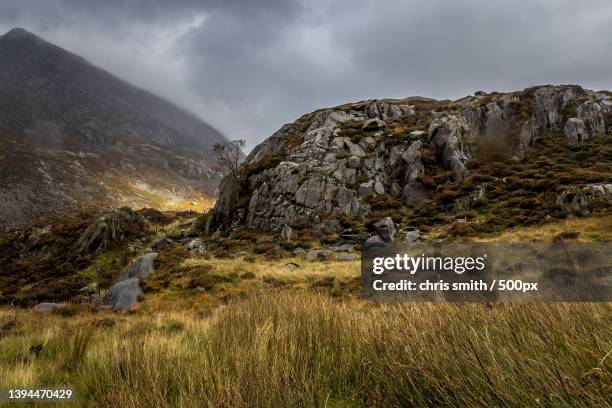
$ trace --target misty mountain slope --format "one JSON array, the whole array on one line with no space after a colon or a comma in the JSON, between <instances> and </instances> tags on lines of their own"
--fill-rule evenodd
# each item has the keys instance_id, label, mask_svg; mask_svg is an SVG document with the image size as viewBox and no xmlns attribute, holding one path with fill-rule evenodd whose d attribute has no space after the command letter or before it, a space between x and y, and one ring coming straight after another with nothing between
<instances>
[{"instance_id":1,"label":"misty mountain slope","mask_svg":"<svg viewBox=\"0 0 612 408\"><path fill-rule=\"evenodd\" d=\"M43 214L68 207L114 207L125 205L171 208L185 201L204 200L206 195L215 195L218 175L209 165L214 160L210 147L226 139L218 131L192 114L163 99L136 87L91 64L82 58L45 41L23 29L13 29L0 38L0 195L0 227L10 227L25 224Z\"/></svg>"}]
</instances>

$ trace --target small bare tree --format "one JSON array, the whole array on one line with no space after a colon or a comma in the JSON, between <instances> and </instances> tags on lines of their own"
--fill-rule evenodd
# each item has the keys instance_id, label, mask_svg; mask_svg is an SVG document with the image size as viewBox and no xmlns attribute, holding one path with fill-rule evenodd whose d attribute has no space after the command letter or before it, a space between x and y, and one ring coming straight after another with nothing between
<instances>
[{"instance_id":1,"label":"small bare tree","mask_svg":"<svg viewBox=\"0 0 612 408\"><path fill-rule=\"evenodd\" d=\"M216 169L225 175L230 175L236 182L238 178L238 172L242 156L242 152L246 144L245 140L241 139L239 140L227 141L220 143L218 143L213 146L213 150L217 157L217 162Z\"/></svg>"}]
</instances>

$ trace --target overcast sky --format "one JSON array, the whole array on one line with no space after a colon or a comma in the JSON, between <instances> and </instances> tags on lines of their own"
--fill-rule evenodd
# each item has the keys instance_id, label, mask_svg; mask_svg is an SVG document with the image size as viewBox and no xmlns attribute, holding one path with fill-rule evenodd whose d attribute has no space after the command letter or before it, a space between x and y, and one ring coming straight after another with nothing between
<instances>
[{"instance_id":1,"label":"overcast sky","mask_svg":"<svg viewBox=\"0 0 612 408\"><path fill-rule=\"evenodd\" d=\"M523 1L429 0L192 0L113 0L97 1L75 0L1 0L0 5L0 32L20 26L88 59L95 64L133 83L182 105L219 129L230 139L247 138L249 149L270 135L283 124L317 108L372 98L420 95L438 98L457 98L479 90L514 90L545 83L576 83L591 89L612 89L612 1L540 0Z\"/></svg>"}]
</instances>

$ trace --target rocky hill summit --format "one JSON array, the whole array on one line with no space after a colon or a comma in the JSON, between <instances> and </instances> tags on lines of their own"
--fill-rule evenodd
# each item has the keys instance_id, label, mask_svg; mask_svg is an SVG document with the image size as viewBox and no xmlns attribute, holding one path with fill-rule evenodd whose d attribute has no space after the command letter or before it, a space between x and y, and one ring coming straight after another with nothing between
<instances>
[{"instance_id":1,"label":"rocky hill summit","mask_svg":"<svg viewBox=\"0 0 612 408\"><path fill-rule=\"evenodd\" d=\"M538 86L512 93L480 92L455 101L413 97L402 99L367 100L312 112L283 127L253 150L242 166L238 180L226 176L222 183L219 200L206 221L207 232L227 233L242 229L277 231L286 237L289 232L315 233L320 236L361 234L377 230L376 221L389 216L403 232L413 230L461 230L465 233L493 231L519 224L541 223L548 219L579 215L608 208L612 193L611 150L612 116L612 94L606 91L594 92L575 85Z\"/></svg>"},{"instance_id":2,"label":"rocky hill summit","mask_svg":"<svg viewBox=\"0 0 612 408\"><path fill-rule=\"evenodd\" d=\"M184 200L190 202L202 197L215 195L220 175L209 166L214 159L211 149L214 144L226 140L219 132L192 114L161 98L134 86L95 66L78 56L58 47L23 29L18 28L0 36L0 194L0 228L9 228L27 224L48 213L73 208L91 207L95 208L118 207L122 205L160 207Z\"/></svg>"}]
</instances>

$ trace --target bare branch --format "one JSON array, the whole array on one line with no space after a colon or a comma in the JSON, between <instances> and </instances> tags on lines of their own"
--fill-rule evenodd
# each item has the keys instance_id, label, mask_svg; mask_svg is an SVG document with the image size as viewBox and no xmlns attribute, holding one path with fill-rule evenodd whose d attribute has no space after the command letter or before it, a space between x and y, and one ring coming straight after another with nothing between
<instances>
[{"instance_id":1,"label":"bare branch","mask_svg":"<svg viewBox=\"0 0 612 408\"><path fill-rule=\"evenodd\" d=\"M217 157L217 162L215 169L226 175L231 175L235 181L238 179L238 172L242 156L242 152L246 144L245 140L239 139L240 140L227 141L222 143L218 143L213 146L213 150Z\"/></svg>"}]
</instances>

